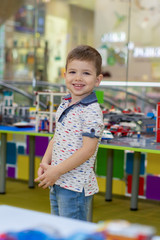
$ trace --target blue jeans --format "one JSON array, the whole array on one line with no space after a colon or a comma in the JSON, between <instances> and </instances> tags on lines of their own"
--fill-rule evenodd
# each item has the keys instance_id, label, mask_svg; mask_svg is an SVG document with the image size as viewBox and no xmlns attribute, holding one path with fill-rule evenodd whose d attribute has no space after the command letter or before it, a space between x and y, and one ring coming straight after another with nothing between
<instances>
[{"instance_id":1,"label":"blue jeans","mask_svg":"<svg viewBox=\"0 0 160 240\"><path fill-rule=\"evenodd\" d=\"M57 185L54 185L50 190L50 198L51 214L57 215L65 217L87 221L89 216L90 211L92 206L92 202L93 196L88 196L86 197L83 189L83 192L77 192L66 189L61 187Z\"/></svg>"}]
</instances>

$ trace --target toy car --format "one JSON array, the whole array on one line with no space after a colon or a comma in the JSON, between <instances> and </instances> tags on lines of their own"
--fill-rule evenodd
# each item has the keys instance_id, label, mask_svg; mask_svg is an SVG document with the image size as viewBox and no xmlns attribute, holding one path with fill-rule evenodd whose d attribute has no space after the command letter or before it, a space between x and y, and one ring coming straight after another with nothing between
<instances>
[{"instance_id":1,"label":"toy car","mask_svg":"<svg viewBox=\"0 0 160 240\"><path fill-rule=\"evenodd\" d=\"M105 129L103 132L101 140L103 141L104 140L108 141L114 138L113 134L108 130Z\"/></svg>"},{"instance_id":2,"label":"toy car","mask_svg":"<svg viewBox=\"0 0 160 240\"><path fill-rule=\"evenodd\" d=\"M135 132L128 126L123 126L116 124L114 125L112 125L110 129L111 133L115 136L120 137L124 136L124 137L126 136L131 137Z\"/></svg>"}]
</instances>

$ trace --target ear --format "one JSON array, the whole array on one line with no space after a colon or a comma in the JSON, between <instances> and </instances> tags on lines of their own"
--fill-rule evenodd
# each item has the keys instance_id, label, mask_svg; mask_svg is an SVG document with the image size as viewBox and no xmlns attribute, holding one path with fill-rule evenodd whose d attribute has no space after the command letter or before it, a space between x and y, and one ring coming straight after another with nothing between
<instances>
[{"instance_id":1,"label":"ear","mask_svg":"<svg viewBox=\"0 0 160 240\"><path fill-rule=\"evenodd\" d=\"M103 75L101 73L99 76L98 74L95 85L97 88L99 86L101 81L102 81L103 77Z\"/></svg>"},{"instance_id":2,"label":"ear","mask_svg":"<svg viewBox=\"0 0 160 240\"><path fill-rule=\"evenodd\" d=\"M66 78L66 72L62 73L64 74L64 78Z\"/></svg>"}]
</instances>

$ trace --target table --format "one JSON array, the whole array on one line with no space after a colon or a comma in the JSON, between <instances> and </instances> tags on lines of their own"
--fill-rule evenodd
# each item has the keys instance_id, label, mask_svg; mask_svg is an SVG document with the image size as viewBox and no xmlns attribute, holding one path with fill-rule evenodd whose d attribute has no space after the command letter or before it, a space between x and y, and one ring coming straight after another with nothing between
<instances>
[{"instance_id":1,"label":"table","mask_svg":"<svg viewBox=\"0 0 160 240\"><path fill-rule=\"evenodd\" d=\"M106 185L105 200L108 201L112 201L112 187L113 167L113 153L115 149L120 150L127 150L134 151L133 173L132 178L132 190L130 208L132 211L138 210L138 198L139 182L140 168L141 152L149 153L153 153L160 154L160 143L156 143L155 138L155 137L148 137L141 136L140 140L135 137L130 138L128 137L120 138L116 138L111 141L107 144L104 140L99 146L99 148L104 148L108 149L107 173L106 178Z\"/></svg>"},{"instance_id":2,"label":"table","mask_svg":"<svg viewBox=\"0 0 160 240\"><path fill-rule=\"evenodd\" d=\"M138 198L139 178L140 166L141 152L149 153L153 153L160 154L160 143L156 143L154 138L147 138L142 136L138 142L138 139L133 137L131 138L126 137L122 138L116 138L109 143L103 142L102 141L98 148L105 148L109 149L108 153L107 170L107 174L106 178L107 180L105 197L106 201L112 201L112 186L113 164L113 153L114 149L125 150L129 150L134 151L134 163L133 168L132 185L132 189L130 209L133 210L138 210ZM1 158L0 175L0 194L5 193L5 185L6 179L5 181L6 153L6 145L7 133L18 134L29 135L29 163L30 161L29 168L29 187L32 188L34 187L34 174L35 140L35 136L40 136L51 137L54 135L50 133L35 132L35 129L24 128L8 127L0 126L1 140L1 149L3 149L0 154Z\"/></svg>"},{"instance_id":3,"label":"table","mask_svg":"<svg viewBox=\"0 0 160 240\"><path fill-rule=\"evenodd\" d=\"M60 239L75 239L73 236L76 234L82 234L78 237L75 238L77 239L85 239L84 235L83 234L93 234L93 233L97 232L100 227L98 224L94 223L87 222L79 220L56 216L40 212L10 206L6 205L1 205L0 208L0 234L11 232L18 232L30 230L36 231L37 230L46 234L49 236L56 236ZM156 236L151 239L160 240L160 236ZM34 238L35 240L35 236L34 234ZM21 237L22 239L22 234ZM43 238L44 240L44 235Z\"/></svg>"},{"instance_id":4,"label":"table","mask_svg":"<svg viewBox=\"0 0 160 240\"><path fill-rule=\"evenodd\" d=\"M35 138L36 136L51 137L53 136L53 133L49 133L37 132L36 133L34 128L22 128L6 126L0 126L1 139L1 143L0 162L0 194L4 194L6 191L6 167L6 162L7 144L7 134L17 134L29 136L29 188L34 188L34 168L35 150Z\"/></svg>"},{"instance_id":5,"label":"table","mask_svg":"<svg viewBox=\"0 0 160 240\"><path fill-rule=\"evenodd\" d=\"M59 232L62 237L68 237L78 232L88 233L92 233L96 230L97 226L97 224L88 222L61 217L35 211L19 208L6 205L1 205L0 208L0 233L3 233L9 231L20 231L32 229L47 230L51 231L52 233L54 229L58 234Z\"/></svg>"}]
</instances>

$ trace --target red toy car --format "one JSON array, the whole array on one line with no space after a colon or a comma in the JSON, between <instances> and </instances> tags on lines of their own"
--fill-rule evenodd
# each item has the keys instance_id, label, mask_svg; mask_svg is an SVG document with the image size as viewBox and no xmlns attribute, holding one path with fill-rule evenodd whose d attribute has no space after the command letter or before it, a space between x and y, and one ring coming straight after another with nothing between
<instances>
[{"instance_id":1,"label":"red toy car","mask_svg":"<svg viewBox=\"0 0 160 240\"><path fill-rule=\"evenodd\" d=\"M135 133L131 128L127 126L123 126L115 124L116 125L112 125L110 129L111 133L115 136L119 137L126 136L130 137Z\"/></svg>"}]
</instances>

